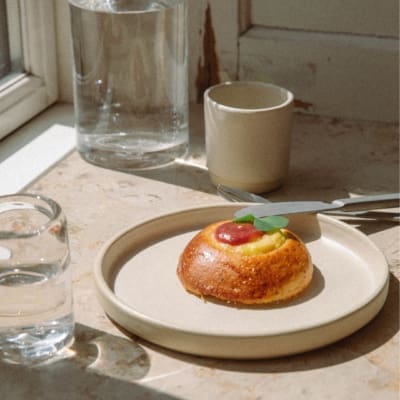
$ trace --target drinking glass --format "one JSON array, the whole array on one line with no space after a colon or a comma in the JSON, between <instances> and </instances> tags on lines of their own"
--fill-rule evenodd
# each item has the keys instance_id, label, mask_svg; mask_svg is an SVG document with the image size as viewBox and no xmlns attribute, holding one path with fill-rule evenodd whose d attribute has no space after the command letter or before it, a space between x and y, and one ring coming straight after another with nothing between
<instances>
[{"instance_id":1,"label":"drinking glass","mask_svg":"<svg viewBox=\"0 0 400 400\"><path fill-rule=\"evenodd\" d=\"M72 341L74 325L72 297L72 284L66 219L60 206L53 200L44 196L26 193L12 195L0 196L0 358L6 362L22 364L34 364L50 358Z\"/></svg>"}]
</instances>

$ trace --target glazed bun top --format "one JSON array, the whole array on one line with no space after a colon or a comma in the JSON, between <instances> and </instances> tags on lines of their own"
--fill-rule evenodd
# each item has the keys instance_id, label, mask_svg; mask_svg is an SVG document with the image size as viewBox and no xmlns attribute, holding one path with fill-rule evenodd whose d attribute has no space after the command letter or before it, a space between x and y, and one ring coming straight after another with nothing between
<instances>
[{"instance_id":1,"label":"glazed bun top","mask_svg":"<svg viewBox=\"0 0 400 400\"><path fill-rule=\"evenodd\" d=\"M275 229L269 232L262 232L249 223L236 223L232 221L221 221L209 225L201 231L190 241L181 254L177 270L177 274L183 285L188 291L202 297L210 297L227 302L247 304L262 304L290 299L303 291L309 284L311 280L313 269L310 255L304 243L292 232L286 229Z\"/></svg>"}]
</instances>

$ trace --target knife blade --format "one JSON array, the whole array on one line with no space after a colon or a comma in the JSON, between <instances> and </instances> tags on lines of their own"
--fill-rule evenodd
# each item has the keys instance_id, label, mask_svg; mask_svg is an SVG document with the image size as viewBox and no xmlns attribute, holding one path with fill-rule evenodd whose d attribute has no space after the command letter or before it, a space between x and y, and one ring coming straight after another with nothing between
<instances>
[{"instance_id":1,"label":"knife blade","mask_svg":"<svg viewBox=\"0 0 400 400\"><path fill-rule=\"evenodd\" d=\"M262 217L274 215L282 215L304 213L313 213L326 211L339 210L347 211L352 210L358 210L399 207L400 193L391 193L387 194L363 196L353 198L337 199L330 203L319 201L304 201L278 202L249 206L239 210L235 213L235 217L242 217L248 214L252 214L257 217Z\"/></svg>"}]
</instances>

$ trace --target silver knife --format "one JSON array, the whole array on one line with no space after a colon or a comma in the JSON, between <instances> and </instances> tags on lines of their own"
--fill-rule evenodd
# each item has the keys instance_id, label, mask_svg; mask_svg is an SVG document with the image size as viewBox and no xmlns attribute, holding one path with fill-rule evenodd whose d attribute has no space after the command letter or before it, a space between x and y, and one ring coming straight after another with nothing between
<instances>
[{"instance_id":1,"label":"silver knife","mask_svg":"<svg viewBox=\"0 0 400 400\"><path fill-rule=\"evenodd\" d=\"M369 209L368 210L374 209L398 207L400 199L400 193L393 193L389 194L362 196L353 198L337 199L330 203L318 201L305 201L277 202L264 204L260 204L243 208L235 213L235 217L241 217L248 214L252 214L257 217L261 217L275 215L281 215L303 213L313 213L334 210L341 210L345 211Z\"/></svg>"}]
</instances>

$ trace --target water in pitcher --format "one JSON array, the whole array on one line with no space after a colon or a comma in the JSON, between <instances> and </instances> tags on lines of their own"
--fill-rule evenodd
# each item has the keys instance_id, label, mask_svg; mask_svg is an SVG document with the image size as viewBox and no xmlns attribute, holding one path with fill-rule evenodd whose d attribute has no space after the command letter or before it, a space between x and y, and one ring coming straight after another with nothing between
<instances>
[{"instance_id":1,"label":"water in pitcher","mask_svg":"<svg viewBox=\"0 0 400 400\"><path fill-rule=\"evenodd\" d=\"M185 0L69 0L71 15L74 58L74 103L78 135L77 146L83 158L93 163L107 167L125 170L145 169L167 164L186 153L188 145L188 106L186 8Z\"/></svg>"}]
</instances>

